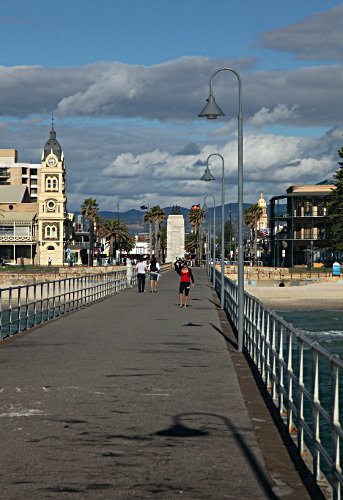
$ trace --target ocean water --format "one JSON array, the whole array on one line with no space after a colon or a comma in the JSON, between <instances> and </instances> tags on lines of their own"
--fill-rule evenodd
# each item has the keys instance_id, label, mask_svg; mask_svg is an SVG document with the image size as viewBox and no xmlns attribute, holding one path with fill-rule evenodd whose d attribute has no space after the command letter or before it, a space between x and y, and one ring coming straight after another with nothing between
<instances>
[{"instance_id":1,"label":"ocean water","mask_svg":"<svg viewBox=\"0 0 343 500\"><path fill-rule=\"evenodd\" d=\"M292 324L297 330L311 339L317 341L324 347L333 354L338 354L343 360L343 310L319 310L304 310L282 311L276 311L278 315L284 318L287 322Z\"/></svg>"},{"instance_id":2,"label":"ocean water","mask_svg":"<svg viewBox=\"0 0 343 500\"><path fill-rule=\"evenodd\" d=\"M310 339L316 341L328 351L339 356L343 359L343 310L319 310L300 310L276 311L279 316L283 317L285 321L293 325L294 328ZM319 397L321 405L331 414L331 378L330 363L323 357L319 357ZM321 415L319 419L320 437L323 446L331 456L331 439L332 441L330 427ZM306 348L304 354L304 382L306 387L311 391L312 381L312 358L310 348ZM343 428L343 373L339 373L339 420ZM304 405L304 416L311 428L312 425L312 412L310 403L305 400ZM331 483L330 468L322 458L321 460L321 469ZM305 436L305 441L309 449L312 450L310 439ZM341 443L341 467L343 463L343 443ZM297 402L296 388L294 386L294 401ZM295 347L294 358L296 358L296 349ZM294 365L297 364L295 360Z\"/></svg>"}]
</instances>

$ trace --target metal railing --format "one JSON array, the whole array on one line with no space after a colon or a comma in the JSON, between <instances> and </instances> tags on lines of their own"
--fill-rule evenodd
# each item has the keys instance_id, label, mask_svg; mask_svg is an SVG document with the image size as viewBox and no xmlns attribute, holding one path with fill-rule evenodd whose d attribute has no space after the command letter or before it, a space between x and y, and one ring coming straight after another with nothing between
<instances>
[{"instance_id":1,"label":"metal railing","mask_svg":"<svg viewBox=\"0 0 343 500\"><path fill-rule=\"evenodd\" d=\"M126 269L107 273L91 274L79 277L73 277L51 281L19 286L4 288L0 290L0 340L59 316L65 313L91 304L99 300L114 294L136 283L136 277L134 273L128 285Z\"/></svg>"},{"instance_id":2,"label":"metal railing","mask_svg":"<svg viewBox=\"0 0 343 500\"><path fill-rule=\"evenodd\" d=\"M310 339L299 332L256 298L245 292L244 315L244 348L256 366L277 408L284 420L290 434L296 442L299 451L304 459L311 453L311 469L316 482L321 486L327 484L326 475L331 484L333 500L341 499L341 486L343 482L341 467L340 442L343 438L343 431L341 426L343 403L343 362L338 355L330 353L317 342ZM225 276L225 308L236 330L238 321L237 285ZM220 272L216 271L216 291L220 296Z\"/></svg>"},{"instance_id":3,"label":"metal railing","mask_svg":"<svg viewBox=\"0 0 343 500\"><path fill-rule=\"evenodd\" d=\"M126 269L95 274L89 274L77 277L73 277L31 284L0 289L0 340L10 336L71 311L88 305L133 286L137 283L137 273L134 267L130 271ZM162 274L171 270L171 263L161 264L160 273Z\"/></svg>"}]
</instances>

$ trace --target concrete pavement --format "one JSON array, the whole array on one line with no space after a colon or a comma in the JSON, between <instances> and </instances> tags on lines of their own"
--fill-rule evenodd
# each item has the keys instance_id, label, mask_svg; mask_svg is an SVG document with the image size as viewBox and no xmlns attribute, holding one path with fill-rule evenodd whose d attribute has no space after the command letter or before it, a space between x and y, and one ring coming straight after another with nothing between
<instances>
[{"instance_id":1,"label":"concrete pavement","mask_svg":"<svg viewBox=\"0 0 343 500\"><path fill-rule=\"evenodd\" d=\"M247 407L262 403L261 412L265 407L242 354L234 352L228 331L229 327L222 313L218 315L218 305L204 270L195 269L195 286L191 291L188 309L178 307L178 276L173 271L162 276L158 284L158 293L137 293L137 287L52 321L0 344L0 432L1 444L0 499L84 499L167 499L177 497L192 499L293 499L322 498L308 493L295 469L281 440L278 446L279 457L268 456L268 435L272 436L274 448L277 433L265 413L262 418L250 417ZM243 396L239 381L240 376L250 382L250 392Z\"/></svg>"}]
</instances>

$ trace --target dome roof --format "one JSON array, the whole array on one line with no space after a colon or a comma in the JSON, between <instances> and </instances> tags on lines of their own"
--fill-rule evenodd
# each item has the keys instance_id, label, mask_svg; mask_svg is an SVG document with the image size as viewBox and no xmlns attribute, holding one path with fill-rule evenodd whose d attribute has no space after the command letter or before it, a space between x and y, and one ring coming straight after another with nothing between
<instances>
[{"instance_id":1,"label":"dome roof","mask_svg":"<svg viewBox=\"0 0 343 500\"><path fill-rule=\"evenodd\" d=\"M54 126L52 124L52 129L50 132L50 136L49 140L45 143L44 149L43 160L45 160L48 155L52 153L57 157L59 161L62 159L62 149L59 143L56 138L56 133L54 129Z\"/></svg>"}]
</instances>

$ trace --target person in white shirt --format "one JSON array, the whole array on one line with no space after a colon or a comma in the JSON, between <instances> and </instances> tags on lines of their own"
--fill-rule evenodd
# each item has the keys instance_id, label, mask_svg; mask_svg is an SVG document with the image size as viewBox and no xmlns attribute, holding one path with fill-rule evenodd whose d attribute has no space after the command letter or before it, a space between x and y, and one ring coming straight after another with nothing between
<instances>
[{"instance_id":1,"label":"person in white shirt","mask_svg":"<svg viewBox=\"0 0 343 500\"><path fill-rule=\"evenodd\" d=\"M136 265L138 281L138 293L140 293L145 291L145 283L146 273L147 267L146 262L143 261L143 257L140 257L139 261Z\"/></svg>"}]
</instances>

